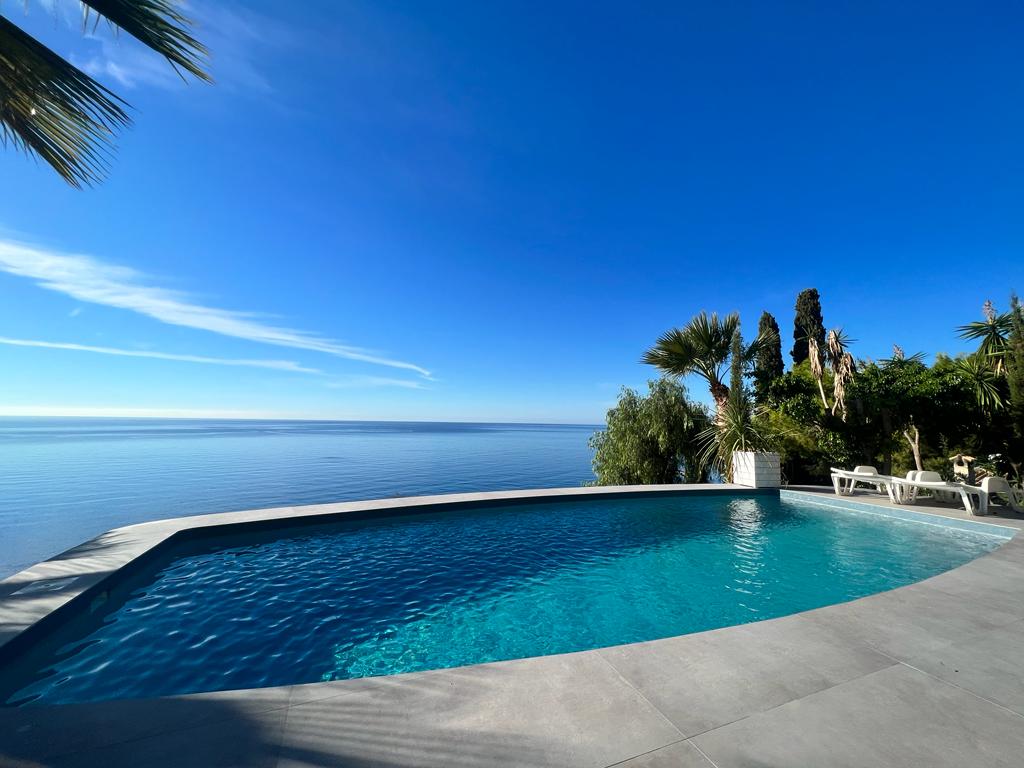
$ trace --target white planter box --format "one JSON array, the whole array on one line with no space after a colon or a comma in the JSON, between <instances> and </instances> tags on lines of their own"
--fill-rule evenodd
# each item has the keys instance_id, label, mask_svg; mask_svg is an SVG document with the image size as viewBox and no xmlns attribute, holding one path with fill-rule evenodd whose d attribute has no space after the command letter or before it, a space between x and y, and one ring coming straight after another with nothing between
<instances>
[{"instance_id":1,"label":"white planter box","mask_svg":"<svg viewBox=\"0 0 1024 768\"><path fill-rule=\"evenodd\" d=\"M781 465L779 455L774 453L734 452L732 457L733 465L733 483L756 488L777 488L781 486Z\"/></svg>"}]
</instances>

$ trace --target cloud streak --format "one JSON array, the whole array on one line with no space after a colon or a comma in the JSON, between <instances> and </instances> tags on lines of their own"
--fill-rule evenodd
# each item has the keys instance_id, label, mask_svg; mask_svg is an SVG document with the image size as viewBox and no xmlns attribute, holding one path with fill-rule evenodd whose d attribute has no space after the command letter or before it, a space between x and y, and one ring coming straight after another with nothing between
<instances>
[{"instance_id":1,"label":"cloud streak","mask_svg":"<svg viewBox=\"0 0 1024 768\"><path fill-rule=\"evenodd\" d=\"M180 354L143 350L136 350L60 342L18 339L0 336L0 344L10 346L77 351L109 355L217 365L251 367L299 373L322 374L318 369L305 367L291 361L220 358L204 356Z\"/></svg>"},{"instance_id":2,"label":"cloud streak","mask_svg":"<svg viewBox=\"0 0 1024 768\"><path fill-rule=\"evenodd\" d=\"M419 380L400 379L375 376L353 375L351 376L335 377L325 385L333 389L376 387L396 387L412 389L425 389Z\"/></svg>"},{"instance_id":3,"label":"cloud streak","mask_svg":"<svg viewBox=\"0 0 1024 768\"><path fill-rule=\"evenodd\" d=\"M104 263L88 255L68 254L10 240L0 240L0 270L34 280L40 287L67 295L79 301L132 311L167 324L202 330L229 337L278 346L317 352L341 358L416 372L429 380L430 372L419 365L395 359L358 347L343 344L315 334L268 324L255 314L206 306L195 302L183 293L154 285L147 276L131 268Z\"/></svg>"}]
</instances>

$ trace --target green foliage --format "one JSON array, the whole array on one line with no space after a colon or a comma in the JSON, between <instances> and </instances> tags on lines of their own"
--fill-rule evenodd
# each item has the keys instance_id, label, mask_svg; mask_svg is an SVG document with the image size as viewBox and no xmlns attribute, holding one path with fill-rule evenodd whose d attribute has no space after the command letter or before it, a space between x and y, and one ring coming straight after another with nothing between
<instances>
[{"instance_id":1,"label":"green foliage","mask_svg":"<svg viewBox=\"0 0 1024 768\"><path fill-rule=\"evenodd\" d=\"M708 425L698 438L703 447L700 456L701 463L716 470L720 475L732 481L732 453L751 451L757 452L774 450L777 439L772 430L773 423L767 419L761 409L754 408L742 386L738 392L731 393L729 400L716 422Z\"/></svg>"},{"instance_id":2,"label":"green foliage","mask_svg":"<svg viewBox=\"0 0 1024 768\"><path fill-rule=\"evenodd\" d=\"M960 338L970 340L980 340L980 344L976 354L982 362L987 364L995 371L1001 374L1013 322L1013 311L1005 313L998 313L991 302L986 302L983 308L984 320L972 322L957 328Z\"/></svg>"},{"instance_id":3,"label":"green foliage","mask_svg":"<svg viewBox=\"0 0 1024 768\"><path fill-rule=\"evenodd\" d=\"M781 424L768 419L766 409L754 407L743 380L745 367L742 338L738 327L733 337L731 356L731 381L728 401L718 414L716 422L707 426L700 436L700 441L704 446L701 455L701 463L713 468L730 482L733 476L732 459L735 452L773 450L778 438L774 431Z\"/></svg>"},{"instance_id":4,"label":"green foliage","mask_svg":"<svg viewBox=\"0 0 1024 768\"><path fill-rule=\"evenodd\" d=\"M970 383L976 401L981 408L993 411L1003 410L1006 404L1006 378L998 373L982 353L978 352L966 357L955 360L954 365L961 376L965 381Z\"/></svg>"},{"instance_id":5,"label":"green foliage","mask_svg":"<svg viewBox=\"0 0 1024 768\"><path fill-rule=\"evenodd\" d=\"M812 338L816 340L820 349L825 348L825 329L822 315L819 292L814 287L802 291L797 298L795 308L794 331L794 343L791 353L794 364L799 364L808 359L809 355L808 346L808 340Z\"/></svg>"},{"instance_id":6,"label":"green foliage","mask_svg":"<svg viewBox=\"0 0 1024 768\"><path fill-rule=\"evenodd\" d=\"M1011 297L1011 312L1012 320L1006 348L1006 369L1009 394L1009 412L1015 440L1012 450L1014 461L1019 464L1024 458L1021 454L1021 446L1024 442L1024 311L1021 307L1017 295Z\"/></svg>"},{"instance_id":7,"label":"green foliage","mask_svg":"<svg viewBox=\"0 0 1024 768\"><path fill-rule=\"evenodd\" d=\"M716 421L707 425L700 436L700 461L728 476L734 450L773 450L780 453L788 482L828 482L829 468L869 464L888 474L902 474L918 465L950 476L950 458L958 453L977 456L979 465L1012 479L1024 470L1024 310L1013 296L1009 312L1001 314L986 302L985 320L959 327L960 336L981 341L977 352L956 359L939 353L930 365L922 352L908 356L895 344L891 359L855 362L847 347L853 342L838 329L825 335L817 290L807 289L798 297L794 357L803 359L784 372L774 319L767 312L761 316L758 341L749 347L743 345L737 316L698 315L682 333L693 347L694 339L714 340L713 372L715 379ZM661 367L671 373L708 371L707 360L695 362L698 355L689 355L689 366L674 365L666 336L660 341ZM817 366L807 353L808 339L814 339L819 349ZM748 390L743 378L750 373L754 391ZM730 387L721 380L728 364ZM682 340L674 352L684 349Z\"/></svg>"},{"instance_id":8,"label":"green foliage","mask_svg":"<svg viewBox=\"0 0 1024 768\"><path fill-rule=\"evenodd\" d=\"M687 400L686 388L675 380L662 378L648 382L649 393L644 396L629 388L622 388L616 407L608 410L605 430L595 433L590 440L590 446L595 452L593 463L597 485L653 484L706 481L707 471L700 461L698 437L711 421L704 407Z\"/></svg>"},{"instance_id":9,"label":"green foliage","mask_svg":"<svg viewBox=\"0 0 1024 768\"><path fill-rule=\"evenodd\" d=\"M739 324L739 314L733 313L720 318L716 313L701 312L682 328L671 329L661 336L655 345L644 354L643 362L655 366L664 373L674 376L682 376L692 373L699 375L708 383L710 392L719 408L728 397L728 389L722 381L722 370L728 359L733 336Z\"/></svg>"},{"instance_id":10,"label":"green foliage","mask_svg":"<svg viewBox=\"0 0 1024 768\"><path fill-rule=\"evenodd\" d=\"M728 399L729 389L722 380L723 370L730 358L734 336L739 327L739 315L733 312L720 318L717 313L701 312L684 327L669 330L659 338L655 345L644 354L642 361L656 367L664 373L678 377L693 373L702 377L708 384L710 393L716 404L716 410L721 411ZM742 362L745 366L752 361L769 340L760 334L748 347L740 347Z\"/></svg>"},{"instance_id":11,"label":"green foliage","mask_svg":"<svg viewBox=\"0 0 1024 768\"><path fill-rule=\"evenodd\" d=\"M745 398L744 375L743 341L738 322L732 338L730 353L730 400L738 398Z\"/></svg>"},{"instance_id":12,"label":"green foliage","mask_svg":"<svg viewBox=\"0 0 1024 768\"><path fill-rule=\"evenodd\" d=\"M778 324L773 316L766 311L761 314L758 328L760 336L766 337L767 341L755 356L752 374L754 386L754 396L757 403L762 405L766 402L771 384L784 375L784 363L782 355L780 331Z\"/></svg>"}]
</instances>

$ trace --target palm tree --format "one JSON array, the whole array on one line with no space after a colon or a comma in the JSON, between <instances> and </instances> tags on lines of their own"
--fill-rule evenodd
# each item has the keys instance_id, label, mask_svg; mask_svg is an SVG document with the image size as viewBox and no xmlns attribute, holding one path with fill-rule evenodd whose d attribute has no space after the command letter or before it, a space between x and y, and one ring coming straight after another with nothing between
<instances>
[{"instance_id":1,"label":"palm tree","mask_svg":"<svg viewBox=\"0 0 1024 768\"><path fill-rule=\"evenodd\" d=\"M978 406L985 411L1001 411L1005 406L1003 391L1005 384L1005 379L992 368L989 361L984 359L980 352L955 360L956 369L960 374L974 389Z\"/></svg>"},{"instance_id":2,"label":"palm tree","mask_svg":"<svg viewBox=\"0 0 1024 768\"><path fill-rule=\"evenodd\" d=\"M130 124L126 102L82 71L26 33L0 14L0 141L44 160L71 185L79 187L100 181L105 175L114 132ZM180 75L183 70L204 81L211 80L204 68L207 51L189 32L191 21L179 11L173 0L80 0L83 11L83 28L95 28L102 18L113 28L122 30L167 59Z\"/></svg>"},{"instance_id":3,"label":"palm tree","mask_svg":"<svg viewBox=\"0 0 1024 768\"><path fill-rule=\"evenodd\" d=\"M693 373L702 377L707 383L716 407L716 421L721 423L729 397L729 388L722 379L722 372L730 357L730 345L739 326L739 313L732 313L720 318L715 312L710 315L702 311L684 327L671 329L661 336L655 345L644 354L642 362L653 365L667 374L678 377ZM742 353L742 362L745 367L762 348L773 340L772 331L764 330Z\"/></svg>"},{"instance_id":4,"label":"palm tree","mask_svg":"<svg viewBox=\"0 0 1024 768\"><path fill-rule=\"evenodd\" d=\"M1002 375L1004 371L1004 361L1010 333L1012 326L1012 312L997 313L991 301L986 301L983 307L984 320L972 322L957 328L960 338L969 340L978 339L982 340L976 353L989 364L997 375Z\"/></svg>"}]
</instances>

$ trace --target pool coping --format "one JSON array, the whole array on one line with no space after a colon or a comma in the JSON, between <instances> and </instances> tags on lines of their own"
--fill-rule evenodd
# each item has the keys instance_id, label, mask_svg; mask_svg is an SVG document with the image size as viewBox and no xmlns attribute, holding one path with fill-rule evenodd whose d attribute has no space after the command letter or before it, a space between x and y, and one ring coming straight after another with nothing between
<instances>
[{"instance_id":1,"label":"pool coping","mask_svg":"<svg viewBox=\"0 0 1024 768\"><path fill-rule=\"evenodd\" d=\"M286 764L288 755L315 744L325 757L357 757L369 763L391 755L394 764L654 765L735 766L778 753L778 764L827 764L837 745L869 738L863 762L844 754L845 764L969 764L982 753L964 753L964 743L982 748L986 765L1014 765L1024 743L1024 671L1013 665L1024 631L1024 537L1014 537L990 553L930 579L856 600L761 622L609 648L386 677L131 701L0 710L0 755L57 764L137 764L135 756L144 746L200 750L199 764L214 760L216 750L250 750L237 763ZM119 568L137 560L180 531L388 510L405 511L429 505L630 495L756 492L749 488L721 486L692 488L678 486L562 489L392 499L199 516L121 527L0 582L14 588L0 598L0 623L6 627L56 609L83 598ZM818 490L782 490L781 497L1008 536L1022 527L1020 521L961 520L947 511L891 510L876 498L837 499ZM922 723L946 717L954 744L935 752L936 736ZM353 708L377 736L370 744L351 735ZM880 697L900 704L886 722L872 722ZM234 743L225 744L218 734L232 722L239 729ZM176 721L173 707L185 707L197 720ZM37 607L8 617L7 609L22 602ZM993 723L1000 727L980 746L976 737ZM834 713L817 732L809 724L823 713ZM383 712L404 712L401 722L387 720ZM519 746L515 753L502 751L513 736ZM58 581L51 593L37 585ZM398 741L406 758L393 758Z\"/></svg>"}]
</instances>

